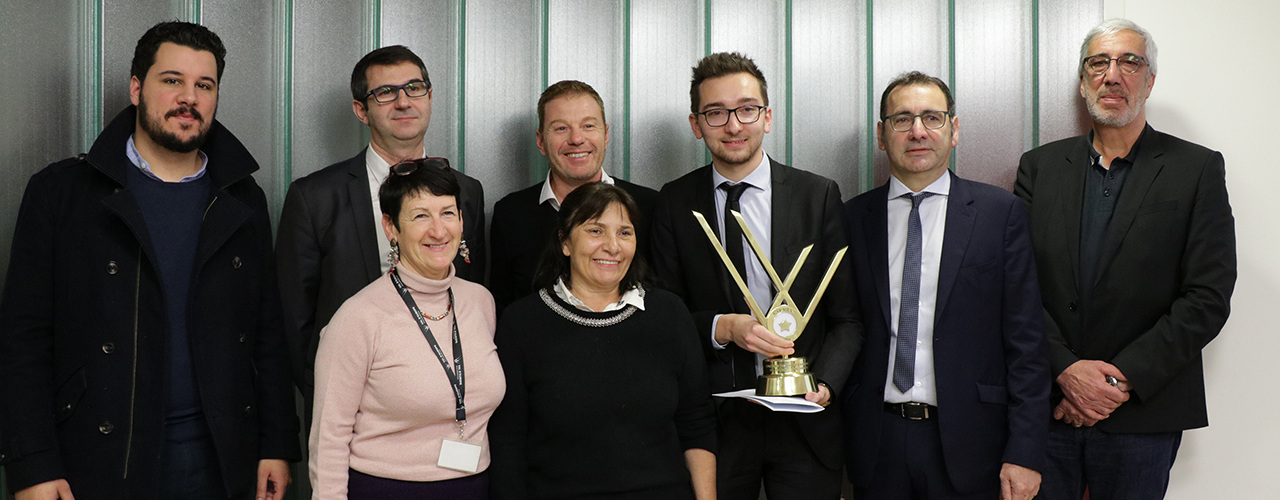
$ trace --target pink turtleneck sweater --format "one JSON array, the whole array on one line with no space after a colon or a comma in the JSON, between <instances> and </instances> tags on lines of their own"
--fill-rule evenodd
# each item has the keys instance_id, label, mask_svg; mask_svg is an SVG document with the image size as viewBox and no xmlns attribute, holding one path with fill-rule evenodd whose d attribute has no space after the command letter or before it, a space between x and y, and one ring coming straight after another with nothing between
<instances>
[{"instance_id":1,"label":"pink turtleneck sweater","mask_svg":"<svg viewBox=\"0 0 1280 500\"><path fill-rule=\"evenodd\" d=\"M388 276L384 275L345 302L321 334L315 368L314 418L309 440L309 466L314 499L346 499L349 468L378 477L410 481L435 481L462 477L469 474L436 466L443 438L458 440L459 432L455 420L455 398L443 369ZM448 279L431 281L401 266L400 275L422 313L436 317L447 309L449 287L454 292L455 310L440 321L427 320L434 338L452 365L452 322L456 314L464 357L467 418L464 441L482 446L479 470L487 469L490 459L487 430L490 417L505 395L505 379L494 344L495 308L492 296L484 287L455 277L452 267Z\"/></svg>"}]
</instances>

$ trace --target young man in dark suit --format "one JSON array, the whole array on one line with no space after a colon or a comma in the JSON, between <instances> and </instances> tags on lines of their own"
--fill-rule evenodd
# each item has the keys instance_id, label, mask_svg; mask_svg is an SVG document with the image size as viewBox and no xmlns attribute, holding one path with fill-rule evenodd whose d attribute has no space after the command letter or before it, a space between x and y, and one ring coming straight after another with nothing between
<instances>
[{"instance_id":1,"label":"young man in dark suit","mask_svg":"<svg viewBox=\"0 0 1280 500\"><path fill-rule=\"evenodd\" d=\"M1080 50L1080 91L1093 122L1089 134L1047 144L1022 155L1014 192L1030 205L1032 236L1038 266L1054 384L1056 422L1050 428L1050 465L1045 474L1041 498L1078 500L1086 487L1092 498L1160 499L1164 496L1183 430L1207 426L1202 350L1219 332L1227 319L1236 276L1234 222L1225 184L1224 160L1220 153L1157 131L1145 122L1145 105L1156 77L1156 47L1150 34L1130 20L1112 18L1089 32Z\"/></svg>"},{"instance_id":2,"label":"young man in dark suit","mask_svg":"<svg viewBox=\"0 0 1280 500\"><path fill-rule=\"evenodd\" d=\"M775 292L763 267L725 208L740 211L779 275L787 276L805 245L815 246L789 292L801 307L807 307L836 252L846 246L839 188L832 180L775 162L760 147L772 121L765 78L753 61L737 53L717 53L702 59L694 69L689 120L694 136L705 142L713 162L665 185L659 195L653 226L653 255L661 284L681 296L694 314L706 355L713 393L755 388L762 358L786 354L806 357L819 387L804 398L826 406L840 389L859 350L861 332L853 302L833 299L851 294L847 263L834 277L821 304L801 336L794 343L769 332L751 316L741 293L691 211L702 212L735 260L756 301L767 308ZM813 414L776 413L740 398L717 399L719 419L717 481L719 499L756 499L762 483L770 499L837 499L840 491L840 420L835 406ZM726 231L736 237L725 239Z\"/></svg>"},{"instance_id":3,"label":"young man in dark suit","mask_svg":"<svg viewBox=\"0 0 1280 500\"><path fill-rule=\"evenodd\" d=\"M637 230L637 251L642 257L648 258L649 220L657 192L649 188L611 177L602 168L609 140L609 132L602 99L590 85L576 80L564 80L551 85L541 93L537 108L539 123L536 138L538 149L547 159L550 167L545 181L505 196L494 206L491 241L493 251L490 284L499 314L514 301L536 291L533 285L539 259L543 252L554 240L554 230L561 200L576 188L587 183L600 182L616 185L631 195L642 213L629 215Z\"/></svg>"},{"instance_id":4,"label":"young man in dark suit","mask_svg":"<svg viewBox=\"0 0 1280 500\"><path fill-rule=\"evenodd\" d=\"M306 400L306 412L310 413L315 357L320 332L344 301L389 270L390 242L381 234L381 211L377 194L378 187L388 175L390 166L405 160L425 157L424 138L430 123L433 89L423 61L406 47L397 45L377 49L362 57L351 74L352 109L356 117L370 128L370 145L355 156L298 179L291 186L283 206L276 245L281 292L296 381ZM454 260L457 276L478 283L483 282L485 270L485 231L483 190L480 182L456 170L450 170L462 188L459 204L462 208L464 248Z\"/></svg>"},{"instance_id":5,"label":"young man in dark suit","mask_svg":"<svg viewBox=\"0 0 1280 500\"><path fill-rule=\"evenodd\" d=\"M947 170L952 150L958 143L958 120L952 95L944 81L912 71L890 82L882 97L876 138L889 159L890 181L846 203L856 294L865 326L866 342L848 383L844 400L848 473L857 497L891 500L916 498L1027 500L1036 494L1045 465L1049 378L1034 261L1025 207L1014 195L996 187L959 178Z\"/></svg>"}]
</instances>

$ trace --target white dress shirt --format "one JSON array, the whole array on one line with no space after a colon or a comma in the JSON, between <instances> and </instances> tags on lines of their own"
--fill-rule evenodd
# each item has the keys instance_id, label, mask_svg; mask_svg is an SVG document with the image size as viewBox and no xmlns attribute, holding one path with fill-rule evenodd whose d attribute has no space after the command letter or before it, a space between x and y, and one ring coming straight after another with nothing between
<instances>
[{"instance_id":1,"label":"white dress shirt","mask_svg":"<svg viewBox=\"0 0 1280 500\"><path fill-rule=\"evenodd\" d=\"M607 305L600 311L596 311L588 306L580 299L576 297L564 283L563 278L558 278L553 287L553 292L561 299L580 310L598 312L608 312L620 310L629 305L633 305L642 312L645 308L644 303L645 292L643 286L638 285L621 294L619 301Z\"/></svg>"},{"instance_id":2,"label":"white dress shirt","mask_svg":"<svg viewBox=\"0 0 1280 500\"><path fill-rule=\"evenodd\" d=\"M556 197L554 191L551 186L551 172L548 171L547 179L543 182L539 201L539 205L544 202L550 201L551 207L558 212L560 208L560 202ZM615 185L614 179L607 174L608 173L601 169L601 180L599 181L609 185Z\"/></svg>"},{"instance_id":3,"label":"white dress shirt","mask_svg":"<svg viewBox=\"0 0 1280 500\"><path fill-rule=\"evenodd\" d=\"M919 211L922 231L922 246L917 335L914 375L915 385L903 394L893 383L894 363L896 352L908 223L912 200L900 197L913 192L895 177L890 176L887 200L888 262L891 320L891 334L889 360L883 399L890 403L919 402L937 406L937 399L934 366L933 339L939 272L946 221L946 211L951 181L949 174L945 174L921 191L935 194L920 201Z\"/></svg>"},{"instance_id":4,"label":"white dress shirt","mask_svg":"<svg viewBox=\"0 0 1280 500\"><path fill-rule=\"evenodd\" d=\"M379 251L381 272L385 275L389 270L391 265L387 258L391 249L389 241L382 228L382 212L378 192L381 185L389 175L391 165L382 158L373 148L371 144L367 147L365 157L367 174L371 195L375 226ZM425 158L425 146L424 151L418 158Z\"/></svg>"},{"instance_id":5,"label":"white dress shirt","mask_svg":"<svg viewBox=\"0 0 1280 500\"><path fill-rule=\"evenodd\" d=\"M752 172L741 181L750 185L739 199L740 210L752 234L760 245L766 260L771 260L771 204L772 200L771 165L767 154L762 154L761 162ZM766 313L773 299L771 281L763 265L746 239L744 234L742 246L744 252L745 274L744 279L754 299ZM725 223L737 224L729 214L725 213L725 204L728 195L726 190L719 187L728 179L712 168L712 185L716 215L716 222L722 245L724 245ZM713 343L722 349L728 346L715 343L714 332L721 315L716 315L712 325ZM761 363L756 363L755 368L758 376L761 372ZM740 293L735 285L730 288L732 294ZM757 361L762 361L766 356L756 353ZM723 265L723 263L715 263L711 265Z\"/></svg>"}]
</instances>

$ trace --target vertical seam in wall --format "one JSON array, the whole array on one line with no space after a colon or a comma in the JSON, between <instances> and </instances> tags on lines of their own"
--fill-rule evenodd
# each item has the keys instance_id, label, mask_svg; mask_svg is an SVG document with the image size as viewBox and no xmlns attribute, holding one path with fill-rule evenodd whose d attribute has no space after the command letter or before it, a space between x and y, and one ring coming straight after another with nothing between
<instances>
[{"instance_id":1,"label":"vertical seam in wall","mask_svg":"<svg viewBox=\"0 0 1280 500\"><path fill-rule=\"evenodd\" d=\"M711 55L711 41L712 23L711 18L712 0L704 0L703 5L703 29L704 57ZM709 148L703 148L703 164L710 164L712 160Z\"/></svg>"},{"instance_id":2,"label":"vertical seam in wall","mask_svg":"<svg viewBox=\"0 0 1280 500\"><path fill-rule=\"evenodd\" d=\"M373 51L381 46L381 14L382 12L380 0L365 0L363 4L363 15L364 19L363 34L364 54ZM359 144L369 144L371 140L370 131L368 127L358 127L359 139Z\"/></svg>"},{"instance_id":3,"label":"vertical seam in wall","mask_svg":"<svg viewBox=\"0 0 1280 500\"><path fill-rule=\"evenodd\" d=\"M459 0L457 4L457 59L456 82L457 95L456 106L457 119L455 121L455 126L457 130L456 159L455 163L460 172L466 173L466 113L465 109L466 99L465 89L466 81L466 0Z\"/></svg>"},{"instance_id":4,"label":"vertical seam in wall","mask_svg":"<svg viewBox=\"0 0 1280 500\"><path fill-rule=\"evenodd\" d=\"M623 180L630 181L631 177L630 163L631 159L631 115L630 111L631 103L631 0L624 0L622 16L623 40L623 52L622 56L623 66L623 108L622 106L624 132L622 136L623 140L623 160L621 176Z\"/></svg>"},{"instance_id":5,"label":"vertical seam in wall","mask_svg":"<svg viewBox=\"0 0 1280 500\"><path fill-rule=\"evenodd\" d=\"M874 0L866 0L865 26L866 32L866 72L865 85L866 89L867 141L864 151L864 164L859 185L859 192L864 192L871 189L874 179L874 153L876 146L876 139L875 130L878 119L875 114L874 73Z\"/></svg>"},{"instance_id":6,"label":"vertical seam in wall","mask_svg":"<svg viewBox=\"0 0 1280 500\"><path fill-rule=\"evenodd\" d=\"M786 163L794 166L793 153L793 83L793 0L786 0L785 5L785 27L786 44L784 57L786 58L785 67L786 74L785 81L786 88L785 99L786 112L785 119L786 132L785 139L785 149Z\"/></svg>"},{"instance_id":7,"label":"vertical seam in wall","mask_svg":"<svg viewBox=\"0 0 1280 500\"><path fill-rule=\"evenodd\" d=\"M277 0L275 5L277 17L276 28L276 75L279 79L275 92L276 96L275 119L279 132L276 136L275 160L277 165L272 210L278 222L279 213L292 181L292 148L293 116L292 109L293 77L293 0Z\"/></svg>"},{"instance_id":8,"label":"vertical seam in wall","mask_svg":"<svg viewBox=\"0 0 1280 500\"><path fill-rule=\"evenodd\" d=\"M1040 41L1039 24L1039 0L1033 0L1031 4L1031 102L1031 139L1028 149L1038 147L1040 142L1040 76L1039 45Z\"/></svg>"},{"instance_id":9,"label":"vertical seam in wall","mask_svg":"<svg viewBox=\"0 0 1280 500\"><path fill-rule=\"evenodd\" d=\"M202 24L202 4L201 0L191 0L189 5L189 10L191 14L191 22L195 24Z\"/></svg>"},{"instance_id":10,"label":"vertical seam in wall","mask_svg":"<svg viewBox=\"0 0 1280 500\"><path fill-rule=\"evenodd\" d=\"M957 97L956 72L956 29L955 0L948 0L948 72L949 76L948 80L951 86L953 98ZM952 148L952 153L949 160L949 168L952 172L956 171L958 148Z\"/></svg>"},{"instance_id":11,"label":"vertical seam in wall","mask_svg":"<svg viewBox=\"0 0 1280 500\"><path fill-rule=\"evenodd\" d=\"M83 117L80 136L80 144L81 152L88 152L102 127L103 115L102 83L103 35L103 11L102 0L86 0L81 3L80 13L81 47L81 77L80 106Z\"/></svg>"},{"instance_id":12,"label":"vertical seam in wall","mask_svg":"<svg viewBox=\"0 0 1280 500\"><path fill-rule=\"evenodd\" d=\"M540 53L540 86L537 90L538 95L549 86L549 13L551 0L540 0L541 12L539 33ZM535 147L529 158L529 183L537 182L546 177L549 164L545 162Z\"/></svg>"}]
</instances>

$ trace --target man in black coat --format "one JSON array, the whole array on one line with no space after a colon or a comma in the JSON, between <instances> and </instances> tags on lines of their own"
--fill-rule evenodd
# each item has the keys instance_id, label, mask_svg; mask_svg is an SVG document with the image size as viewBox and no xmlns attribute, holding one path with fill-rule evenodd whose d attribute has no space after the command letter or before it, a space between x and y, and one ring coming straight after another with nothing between
<instances>
[{"instance_id":1,"label":"man in black coat","mask_svg":"<svg viewBox=\"0 0 1280 500\"><path fill-rule=\"evenodd\" d=\"M691 211L701 212L718 236L736 224L725 209L728 193L738 191L741 213L780 277L789 276L805 246L815 246L789 291L800 307L808 307L835 253L845 247L845 226L839 188L832 180L773 161L760 146L771 125L766 80L753 61L739 54L719 53L705 57L694 69L690 123L695 137L704 140L713 162L663 186L655 212L653 231L654 263L663 286L681 296L692 312L707 359L712 393L754 389L762 358L790 354L806 357L818 387L804 397L825 406L841 390L860 348L861 332L847 263L841 265L807 327L794 344L768 331L749 314L743 296ZM776 413L741 398L718 398L717 492L721 499L757 499L762 483L770 499L835 499L840 496L841 422L836 405L812 414ZM744 258L740 272L760 307L767 309L774 297L765 269L748 245L740 242L729 258ZM729 250L733 240L720 236Z\"/></svg>"},{"instance_id":2,"label":"man in black coat","mask_svg":"<svg viewBox=\"0 0 1280 500\"><path fill-rule=\"evenodd\" d=\"M151 28L139 41L134 55L130 91L132 103L104 129L87 155L55 163L31 177L18 215L8 276L0 306L0 459L18 499L86 498L91 499L210 498L281 498L290 480L287 461L299 460L298 425L283 338L271 246L271 231L266 198L251 176L259 167L244 146L215 119L225 50L218 37L202 26L171 21Z\"/></svg>"},{"instance_id":3,"label":"man in black coat","mask_svg":"<svg viewBox=\"0 0 1280 500\"><path fill-rule=\"evenodd\" d=\"M631 195L642 213L629 215L637 231L637 252L648 259L649 218L658 193L654 190L609 176L602 168L609 138L602 99L590 85L573 79L554 83L545 89L538 102L539 127L536 134L538 148L548 161L550 168L545 181L505 196L494 207L491 239L493 256L490 283L499 314L514 301L534 292L534 280L540 255L555 239L554 231L561 200L577 187L590 182L603 182L618 186Z\"/></svg>"},{"instance_id":4,"label":"man in black coat","mask_svg":"<svg viewBox=\"0 0 1280 500\"><path fill-rule=\"evenodd\" d=\"M423 61L405 46L396 45L377 49L362 57L351 74L352 108L356 117L370 128L370 145L355 156L294 181L285 199L278 229L276 251L280 288L295 380L305 399L306 412L309 416L314 384L314 361L320 333L344 301L389 270L390 243L381 230L381 215L377 191L392 165L408 159L424 158L424 138L430 122L433 88ZM485 271L485 227L483 189L479 181L450 169L462 190L458 201L463 213L463 244L454 262L458 277L481 284Z\"/></svg>"},{"instance_id":5,"label":"man in black coat","mask_svg":"<svg viewBox=\"0 0 1280 500\"><path fill-rule=\"evenodd\" d=\"M1090 31L1081 49L1080 89L1094 123L1090 134L1047 144L1022 155L1014 192L1029 204L1032 233L1049 342L1049 357L1055 381L1054 421L1049 434L1049 466L1044 474L1040 498L1078 500L1086 486L1093 498L1159 499L1164 496L1183 430L1207 426L1202 350L1219 333L1227 318L1236 276L1234 224L1225 184L1224 160L1222 154L1157 131L1146 123L1144 104L1156 79L1156 48L1150 34L1129 20L1112 18Z\"/></svg>"}]
</instances>

